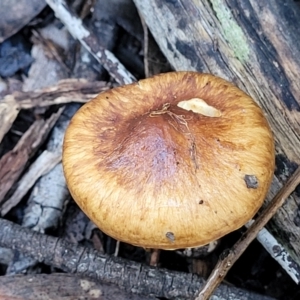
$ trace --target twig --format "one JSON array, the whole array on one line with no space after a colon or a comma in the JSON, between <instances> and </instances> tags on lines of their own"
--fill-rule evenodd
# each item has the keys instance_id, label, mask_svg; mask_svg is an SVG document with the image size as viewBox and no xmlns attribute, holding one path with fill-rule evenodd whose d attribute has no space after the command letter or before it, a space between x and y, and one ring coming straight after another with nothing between
<instances>
[{"instance_id":1,"label":"twig","mask_svg":"<svg viewBox=\"0 0 300 300\"><path fill-rule=\"evenodd\" d=\"M236 243L225 257L220 258L217 264L195 300L205 300L209 298L217 287L221 282L224 278L232 266L256 237L259 232L267 223L274 215L278 209L282 206L285 200L295 189L300 182L300 167L299 167L290 178L285 185L277 194L274 198L268 205L264 211L263 211L240 239Z\"/></svg>"},{"instance_id":2,"label":"twig","mask_svg":"<svg viewBox=\"0 0 300 300\"><path fill-rule=\"evenodd\" d=\"M144 71L146 79L148 76L149 78L149 62L148 58L149 44L149 39L148 28L146 23L141 13L138 11L139 16L141 21L142 26L144 35L143 47L144 61Z\"/></svg>"},{"instance_id":3,"label":"twig","mask_svg":"<svg viewBox=\"0 0 300 300\"><path fill-rule=\"evenodd\" d=\"M57 61L66 71L69 75L73 72L65 62L59 53L59 52L56 45L51 41L48 39L44 38L42 34L38 31L33 29L31 31L34 39L35 39L44 47L45 51L52 59Z\"/></svg>"},{"instance_id":4,"label":"twig","mask_svg":"<svg viewBox=\"0 0 300 300\"><path fill-rule=\"evenodd\" d=\"M285 249L280 242L276 240L276 239L266 228L262 228L258 234L257 239L274 260L276 260L286 272L293 280L296 284L300 284L300 267L297 263ZM244 226L248 228L253 224L254 220L250 220L246 225Z\"/></svg>"},{"instance_id":5,"label":"twig","mask_svg":"<svg viewBox=\"0 0 300 300\"><path fill-rule=\"evenodd\" d=\"M196 275L150 267L136 262L127 260L117 257L104 255L91 248L73 244L66 240L49 236L36 232L0 218L0 247L12 248L24 254L32 257L40 261L58 268L70 273L74 273L91 278L99 282L110 283L116 284L128 291L144 295L153 295L170 299L192 299L203 283L203 279ZM230 299L241 300L271 300L271 298L233 287L229 287L225 285L220 285L215 294L214 300L226 300Z\"/></svg>"},{"instance_id":6,"label":"twig","mask_svg":"<svg viewBox=\"0 0 300 300\"><path fill-rule=\"evenodd\" d=\"M82 45L93 55L98 62L104 66L104 67L115 80L121 85L131 83L136 81L135 77L127 70L111 52L101 46L98 41L95 35L92 34L83 24L81 20L71 12L66 3L65 0L45 0L48 4L53 10L55 14L66 26L71 35L75 38L79 40Z\"/></svg>"}]
</instances>

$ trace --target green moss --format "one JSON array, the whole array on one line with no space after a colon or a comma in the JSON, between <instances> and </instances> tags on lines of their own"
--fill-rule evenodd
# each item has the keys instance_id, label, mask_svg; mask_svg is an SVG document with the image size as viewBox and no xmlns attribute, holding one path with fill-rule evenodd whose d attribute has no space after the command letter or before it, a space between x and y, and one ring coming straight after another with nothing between
<instances>
[{"instance_id":1,"label":"green moss","mask_svg":"<svg viewBox=\"0 0 300 300\"><path fill-rule=\"evenodd\" d=\"M211 0L211 3L216 15L220 22L223 32L225 38L231 46L235 56L242 62L248 61L250 51L248 47L247 39L239 25L235 21L230 9L224 6L223 0Z\"/></svg>"}]
</instances>

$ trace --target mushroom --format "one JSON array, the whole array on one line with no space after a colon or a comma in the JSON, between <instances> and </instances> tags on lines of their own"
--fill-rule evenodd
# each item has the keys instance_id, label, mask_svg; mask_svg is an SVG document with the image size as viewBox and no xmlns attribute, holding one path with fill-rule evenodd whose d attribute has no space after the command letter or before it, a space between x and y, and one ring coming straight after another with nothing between
<instances>
[{"instance_id":1,"label":"mushroom","mask_svg":"<svg viewBox=\"0 0 300 300\"><path fill-rule=\"evenodd\" d=\"M269 125L258 105L246 94L228 81L211 75L194 72L170 72L104 92L80 108L71 121L65 135L63 150L63 168L69 190L75 201L93 222L106 234L118 240L141 247L159 249L177 249L205 245L239 228L252 218L261 206L271 183L274 169L274 141Z\"/></svg>"}]
</instances>

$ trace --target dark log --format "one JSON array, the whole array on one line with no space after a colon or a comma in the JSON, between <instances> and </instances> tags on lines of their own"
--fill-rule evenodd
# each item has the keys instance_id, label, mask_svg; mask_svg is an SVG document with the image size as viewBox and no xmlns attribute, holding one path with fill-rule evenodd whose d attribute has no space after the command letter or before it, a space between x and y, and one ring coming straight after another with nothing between
<instances>
[{"instance_id":1,"label":"dark log","mask_svg":"<svg viewBox=\"0 0 300 300\"><path fill-rule=\"evenodd\" d=\"M208 0L200 1L184 0L154 1L134 0L135 3L164 54L176 70L193 70L212 73L233 82L253 97L263 109L275 135L276 145L276 169L274 179L269 193L266 202L270 200L283 184L288 176L295 170L300 161L300 82L299 78L300 70L300 7L292 0L277 1L273 0ZM269 228L299 265L300 263L300 212L298 208L300 204L299 192L295 191L269 224Z\"/></svg>"},{"instance_id":2,"label":"dark log","mask_svg":"<svg viewBox=\"0 0 300 300\"><path fill-rule=\"evenodd\" d=\"M196 275L156 268L132 261L116 257L101 254L94 249L81 246L77 244L73 244L66 240L53 237L36 232L0 218L0 247L12 248L24 254L32 257L40 261L70 273L74 273L108 284L115 284L128 292L149 296L153 295L170 299L192 299L198 291L205 280ZM274 299L267 296L260 295L241 289L224 285L220 285L213 296L215 300L231 299L240 300L252 299L253 300L269 300Z\"/></svg>"},{"instance_id":3,"label":"dark log","mask_svg":"<svg viewBox=\"0 0 300 300\"><path fill-rule=\"evenodd\" d=\"M83 279L76 275L60 273L54 273L50 274L36 274L28 275L0 276L0 299L5 300L39 300L43 299L52 300L112 300L141 300L140 296L125 292L113 285L103 284L87 279ZM154 300L157 298L144 296L143 300Z\"/></svg>"}]
</instances>

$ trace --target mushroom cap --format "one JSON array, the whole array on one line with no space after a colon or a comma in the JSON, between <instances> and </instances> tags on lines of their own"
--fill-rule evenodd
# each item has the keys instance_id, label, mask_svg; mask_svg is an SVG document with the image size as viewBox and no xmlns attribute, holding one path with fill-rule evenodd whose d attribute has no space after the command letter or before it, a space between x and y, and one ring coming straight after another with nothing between
<instances>
[{"instance_id":1,"label":"mushroom cap","mask_svg":"<svg viewBox=\"0 0 300 300\"><path fill-rule=\"evenodd\" d=\"M261 109L249 96L232 84L215 76L193 72L170 72L104 92L83 106L72 119L65 135L63 150L63 167L67 183L72 196L79 206L102 231L118 240L135 245L149 248L172 249L201 246L219 238L239 228L252 218L262 204L271 182L274 169L274 145L273 136Z\"/></svg>"}]
</instances>

